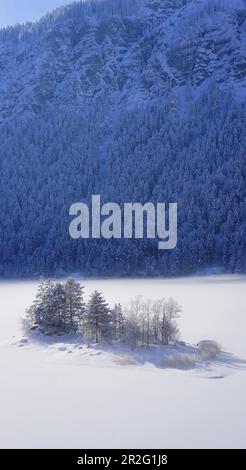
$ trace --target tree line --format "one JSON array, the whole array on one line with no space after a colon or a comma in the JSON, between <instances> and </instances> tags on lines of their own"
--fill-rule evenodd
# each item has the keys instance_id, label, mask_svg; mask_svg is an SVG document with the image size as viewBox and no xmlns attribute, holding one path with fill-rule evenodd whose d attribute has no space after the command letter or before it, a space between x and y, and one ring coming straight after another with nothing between
<instances>
[{"instance_id":1,"label":"tree line","mask_svg":"<svg viewBox=\"0 0 246 470\"><path fill-rule=\"evenodd\" d=\"M123 307L119 302L111 308L100 292L96 291L91 294L87 302L84 297L84 288L75 279L69 279L63 282L55 282L48 280L42 281L39 285L35 299L31 307L27 309L24 323L25 329L29 332L35 331L46 336L61 335L75 335L80 334L84 340L98 343L102 341L125 343L133 349L137 346L149 346L153 344L167 345L178 337L179 331L177 321L182 310L174 299L144 300L140 295L132 299L127 307Z\"/></svg>"}]
</instances>

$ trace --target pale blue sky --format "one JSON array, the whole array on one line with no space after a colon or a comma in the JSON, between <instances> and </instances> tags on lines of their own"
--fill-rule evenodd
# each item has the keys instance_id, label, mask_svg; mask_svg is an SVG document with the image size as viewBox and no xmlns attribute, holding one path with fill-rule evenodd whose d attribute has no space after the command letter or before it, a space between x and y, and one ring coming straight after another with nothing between
<instances>
[{"instance_id":1,"label":"pale blue sky","mask_svg":"<svg viewBox=\"0 0 246 470\"><path fill-rule=\"evenodd\" d=\"M60 6L72 3L72 0L0 0L0 28L4 27L8 25L13 25L19 22L22 23L28 21L32 21L36 20L40 18L45 14Z\"/></svg>"}]
</instances>

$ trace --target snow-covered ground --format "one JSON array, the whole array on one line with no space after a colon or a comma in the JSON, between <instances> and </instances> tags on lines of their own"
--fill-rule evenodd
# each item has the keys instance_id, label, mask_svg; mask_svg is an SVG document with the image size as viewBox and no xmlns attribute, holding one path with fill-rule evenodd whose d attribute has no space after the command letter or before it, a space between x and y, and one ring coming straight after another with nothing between
<instances>
[{"instance_id":1,"label":"snow-covered ground","mask_svg":"<svg viewBox=\"0 0 246 470\"><path fill-rule=\"evenodd\" d=\"M113 351L105 345L100 348L89 348L75 341L59 338L59 344L49 340L45 344L23 340L20 321L26 308L31 304L36 293L37 283L0 283L0 448L113 448L188 448L245 447L246 425L246 318L245 306L246 294L246 278L235 276L211 276L170 280L93 280L83 282L89 295L94 289L101 290L109 303L120 302L125 305L131 297L141 293L145 298L173 297L184 307L180 325L183 339L191 344L206 339L214 340L221 344L223 352L215 359L197 363L194 367L183 369L159 367L160 351L137 350L133 355L122 347ZM171 347L165 354L169 357L173 352ZM195 352L190 346L185 348L189 352Z\"/></svg>"}]
</instances>

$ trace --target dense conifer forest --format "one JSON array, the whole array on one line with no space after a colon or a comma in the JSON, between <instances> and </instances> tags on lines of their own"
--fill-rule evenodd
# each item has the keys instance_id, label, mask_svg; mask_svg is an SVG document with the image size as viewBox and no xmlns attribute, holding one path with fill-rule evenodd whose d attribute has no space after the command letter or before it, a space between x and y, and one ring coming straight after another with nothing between
<instances>
[{"instance_id":1,"label":"dense conifer forest","mask_svg":"<svg viewBox=\"0 0 246 470\"><path fill-rule=\"evenodd\" d=\"M78 272L88 276L182 275L216 267L226 272L246 272L246 208L245 163L246 153L245 124L246 120L244 55L245 11L240 2L201 1L197 3L189 1L108 1L80 2L55 12L34 25L17 26L0 31L0 144L0 190L1 194L0 215L0 277L17 277L52 276ZM69 206L76 202L90 202L92 194L100 194L103 202L178 202L178 244L175 250L160 252L156 240L72 240L69 235Z\"/></svg>"}]
</instances>

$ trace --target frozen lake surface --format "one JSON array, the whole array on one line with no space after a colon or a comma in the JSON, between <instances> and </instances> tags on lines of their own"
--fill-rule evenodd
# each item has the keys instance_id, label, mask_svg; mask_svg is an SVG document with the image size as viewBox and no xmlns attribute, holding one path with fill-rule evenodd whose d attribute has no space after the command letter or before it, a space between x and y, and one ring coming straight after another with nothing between
<instances>
[{"instance_id":1,"label":"frozen lake surface","mask_svg":"<svg viewBox=\"0 0 246 470\"><path fill-rule=\"evenodd\" d=\"M166 280L160 279L142 280L91 280L83 282L88 296L95 289L100 290L111 305L116 301L126 305L131 297L141 294L146 298L174 297L182 306L183 312L180 322L182 338L192 344L205 339L214 340L221 344L224 353L221 359L185 370L158 368L146 355L140 364L123 364L116 361L108 351L88 350L64 343L43 345L36 343L22 341L20 318L24 315L25 310L33 301L38 285L34 282L0 283L0 375L1 379L0 394L0 448L7 448L144 448L188 448L245 447L246 423L246 310L246 277L234 276L211 276Z\"/></svg>"}]
</instances>

